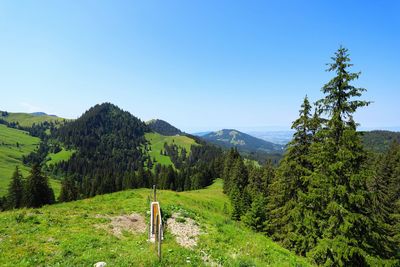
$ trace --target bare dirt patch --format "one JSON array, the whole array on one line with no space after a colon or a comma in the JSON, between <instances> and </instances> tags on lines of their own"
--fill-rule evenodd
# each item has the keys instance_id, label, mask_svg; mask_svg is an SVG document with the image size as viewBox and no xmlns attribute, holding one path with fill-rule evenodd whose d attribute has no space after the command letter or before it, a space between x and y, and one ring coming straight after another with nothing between
<instances>
[{"instance_id":1,"label":"bare dirt patch","mask_svg":"<svg viewBox=\"0 0 400 267\"><path fill-rule=\"evenodd\" d=\"M117 237L121 237L123 232L125 231L133 234L138 233L142 233L146 232L146 223L144 218L141 214L134 213L130 215L123 215L112 217L108 216L96 215L96 218L106 218L112 221L107 225L96 225L97 228L105 229L109 232Z\"/></svg>"},{"instance_id":2,"label":"bare dirt patch","mask_svg":"<svg viewBox=\"0 0 400 267\"><path fill-rule=\"evenodd\" d=\"M167 228L172 234L176 236L177 243L184 247L189 248L194 248L197 244L198 235L200 234L200 228L194 220L190 218L182 218L179 213L173 213L171 217L167 221Z\"/></svg>"}]
</instances>

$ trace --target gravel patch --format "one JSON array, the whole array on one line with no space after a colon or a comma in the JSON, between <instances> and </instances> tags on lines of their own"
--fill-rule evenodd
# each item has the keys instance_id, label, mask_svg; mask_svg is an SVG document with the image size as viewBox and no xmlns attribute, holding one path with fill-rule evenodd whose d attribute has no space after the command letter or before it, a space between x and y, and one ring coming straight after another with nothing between
<instances>
[{"instance_id":1,"label":"gravel patch","mask_svg":"<svg viewBox=\"0 0 400 267\"><path fill-rule=\"evenodd\" d=\"M176 236L177 243L184 247L189 248L194 248L197 244L198 235L200 234L200 228L194 220L190 218L182 218L179 213L173 213L171 217L167 221L167 228L172 234Z\"/></svg>"},{"instance_id":2,"label":"gravel patch","mask_svg":"<svg viewBox=\"0 0 400 267\"><path fill-rule=\"evenodd\" d=\"M105 229L112 234L118 238L122 237L123 230L129 232L133 234L138 233L146 233L146 223L144 218L141 214L134 213L130 215L124 215L112 217L104 216L100 215L96 215L96 218L106 218L112 221L107 225L98 225L95 227Z\"/></svg>"}]
</instances>

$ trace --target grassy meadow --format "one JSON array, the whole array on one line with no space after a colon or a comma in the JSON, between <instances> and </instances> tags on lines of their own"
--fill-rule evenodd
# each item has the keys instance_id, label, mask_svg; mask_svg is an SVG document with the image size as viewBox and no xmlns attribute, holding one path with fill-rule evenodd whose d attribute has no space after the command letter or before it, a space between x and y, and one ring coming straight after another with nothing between
<instances>
[{"instance_id":1,"label":"grassy meadow","mask_svg":"<svg viewBox=\"0 0 400 267\"><path fill-rule=\"evenodd\" d=\"M230 206L228 198L222 193L222 180L217 180L214 184L205 189L195 191L177 192L162 190L158 191L158 198L165 214L179 210L184 216L192 218L199 224L201 231L196 248L190 249L182 247L176 242L175 238L167 229L164 237L162 262L158 262L154 244L147 242L147 233L136 234L124 231L121 237L114 236L108 230L110 221L109 217L137 213L143 215L148 221L149 197L152 192L148 189L129 190L78 201L47 206L39 209L24 209L0 213L0 266L91 266L98 261L104 261L110 266L204 266L204 254L213 262L226 266L311 266L307 260L297 256L276 244L264 235L252 232L240 223L231 220L229 214Z\"/></svg>"},{"instance_id":2,"label":"grassy meadow","mask_svg":"<svg viewBox=\"0 0 400 267\"><path fill-rule=\"evenodd\" d=\"M57 153L52 153L48 154L46 164L49 165L56 164L61 161L68 161L69 159L75 151L71 150L67 150L63 148L62 149L62 150Z\"/></svg>"}]
</instances>

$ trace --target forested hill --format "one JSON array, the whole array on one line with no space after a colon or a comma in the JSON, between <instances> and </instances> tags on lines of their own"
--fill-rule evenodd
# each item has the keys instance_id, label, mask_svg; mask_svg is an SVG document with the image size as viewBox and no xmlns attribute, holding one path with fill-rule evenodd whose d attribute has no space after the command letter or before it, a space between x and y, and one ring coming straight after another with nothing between
<instances>
[{"instance_id":1,"label":"forested hill","mask_svg":"<svg viewBox=\"0 0 400 267\"><path fill-rule=\"evenodd\" d=\"M141 148L146 142L144 134L150 130L144 122L127 112L110 103L105 103L92 107L79 118L66 124L53 132L52 136L67 148L76 151L68 161L59 163L58 168L60 168L69 176L73 176L76 181L87 183L83 193L86 196L112 192L120 189L115 180L123 177L126 172L131 172L143 165L144 160Z\"/></svg>"},{"instance_id":2,"label":"forested hill","mask_svg":"<svg viewBox=\"0 0 400 267\"><path fill-rule=\"evenodd\" d=\"M149 187L156 183L158 188L162 188L180 191L192 189L198 189L210 185L214 178L219 177L218 163L222 155L222 151L215 147L200 143L188 136L166 136L155 133L140 119L110 103L105 103L92 107L76 120L68 122L58 128L53 128L49 137L43 140L38 150L26 157L26 163L31 164L38 162L45 166L44 170L52 175L63 178L60 196L60 201L67 201L94 196L100 194L109 193L131 188ZM58 153L64 153L61 160L52 160L51 164L47 162L48 156L57 158Z\"/></svg>"},{"instance_id":3,"label":"forested hill","mask_svg":"<svg viewBox=\"0 0 400 267\"><path fill-rule=\"evenodd\" d=\"M366 131L360 132L362 139L364 145L367 150L369 150L377 152L383 152L388 150L390 146L390 144L394 141L398 141L396 142L400 143L400 132L384 131L380 130L376 130L374 131Z\"/></svg>"},{"instance_id":4,"label":"forested hill","mask_svg":"<svg viewBox=\"0 0 400 267\"><path fill-rule=\"evenodd\" d=\"M169 123L163 120L158 119L155 119L148 121L146 124L149 126L151 130L157 133L167 136L179 135L184 134L180 130Z\"/></svg>"},{"instance_id":5,"label":"forested hill","mask_svg":"<svg viewBox=\"0 0 400 267\"><path fill-rule=\"evenodd\" d=\"M74 121L72 121L59 128L55 133L58 139L68 146L72 146L78 148L86 148L90 151L99 147L106 150L114 148L117 149L131 149L144 142L144 133L150 131L146 124L128 112L122 110L113 104L107 103L103 103L95 106L86 111L81 117Z\"/></svg>"},{"instance_id":6,"label":"forested hill","mask_svg":"<svg viewBox=\"0 0 400 267\"><path fill-rule=\"evenodd\" d=\"M205 140L218 145L225 147L236 147L239 151L244 152L267 152L269 153L282 152L284 148L282 145L278 145L255 137L233 129L224 129L219 131L209 133L201 137Z\"/></svg>"}]
</instances>

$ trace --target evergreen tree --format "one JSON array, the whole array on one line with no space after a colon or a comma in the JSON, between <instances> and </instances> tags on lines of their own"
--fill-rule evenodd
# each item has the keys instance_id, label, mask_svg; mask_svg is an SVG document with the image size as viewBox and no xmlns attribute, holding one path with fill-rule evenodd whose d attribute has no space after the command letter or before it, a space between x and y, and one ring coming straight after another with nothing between
<instances>
[{"instance_id":1,"label":"evergreen tree","mask_svg":"<svg viewBox=\"0 0 400 267\"><path fill-rule=\"evenodd\" d=\"M27 207L31 207L35 208L40 207L44 205L54 203L54 195L53 191L50 187L48 182L48 178L42 174L39 164L34 164L31 169L30 174L27 179L26 183L25 192L25 203Z\"/></svg>"},{"instance_id":2,"label":"evergreen tree","mask_svg":"<svg viewBox=\"0 0 400 267\"><path fill-rule=\"evenodd\" d=\"M23 178L17 165L16 167L12 177L11 181L9 185L7 199L7 205L9 209L19 208L23 206L24 188L24 183Z\"/></svg>"},{"instance_id":3,"label":"evergreen tree","mask_svg":"<svg viewBox=\"0 0 400 267\"><path fill-rule=\"evenodd\" d=\"M229 195L233 204L233 211L232 218L236 220L240 220L241 216L244 215L247 210L251 204L251 199L249 191L247 187L248 183L248 173L245 165L244 164L243 159L239 156L240 157L233 159L232 170L230 173L230 193Z\"/></svg>"},{"instance_id":4,"label":"evergreen tree","mask_svg":"<svg viewBox=\"0 0 400 267\"><path fill-rule=\"evenodd\" d=\"M232 180L232 175L233 165L235 161L235 159L240 158L240 154L238 152L236 148L231 148L227 154L225 158L223 172L222 177L224 182L223 187L223 191L229 195L230 193L233 181Z\"/></svg>"},{"instance_id":5,"label":"evergreen tree","mask_svg":"<svg viewBox=\"0 0 400 267\"><path fill-rule=\"evenodd\" d=\"M237 187L233 187L231 190L230 198L232 205L232 212L231 216L233 220L240 220L243 211L242 200L241 195L239 190Z\"/></svg>"},{"instance_id":6,"label":"evergreen tree","mask_svg":"<svg viewBox=\"0 0 400 267\"><path fill-rule=\"evenodd\" d=\"M61 190L59 198L60 203L61 202L67 202L77 200L79 196L78 188L73 178L68 177L64 179L61 184Z\"/></svg>"},{"instance_id":7,"label":"evergreen tree","mask_svg":"<svg viewBox=\"0 0 400 267\"><path fill-rule=\"evenodd\" d=\"M309 151L313 138L313 129L319 127L316 123L318 120L314 114L313 120L311 117L311 106L306 95L304 99L299 112L299 118L293 122L292 127L295 131L293 139L288 145L287 151L277 171L276 179L272 182L268 206L270 217L266 223L266 231L273 235L274 238L280 241L288 248L294 248L297 253L304 253L304 247L308 246L303 227L304 215L304 205L299 200L299 196L307 192L307 181L305 177L310 174L313 168L309 158Z\"/></svg>"},{"instance_id":8,"label":"evergreen tree","mask_svg":"<svg viewBox=\"0 0 400 267\"><path fill-rule=\"evenodd\" d=\"M358 78L360 73L349 73L350 61L347 49L340 47L327 71L334 71L337 75L322 88L325 97L318 102L329 117L325 127L317 133L317 138L321 142L314 142L310 148L310 158L315 171L307 177L308 187L307 193L302 196L300 200L307 207L304 227L306 228L305 235L312 238L305 251L310 250L309 255L315 259L315 263L330 266L362 266L366 264L366 255L382 255L386 254L384 234L378 224L370 214L371 200L367 186L367 178L369 174L363 167L366 159L366 155L356 130L356 124L353 119L353 113L360 107L367 106L369 102L352 99L360 96L366 89L353 87L350 82Z\"/></svg>"},{"instance_id":9,"label":"evergreen tree","mask_svg":"<svg viewBox=\"0 0 400 267\"><path fill-rule=\"evenodd\" d=\"M6 207L6 197L0 197L0 211L4 211L6 209L5 205Z\"/></svg>"},{"instance_id":10,"label":"evergreen tree","mask_svg":"<svg viewBox=\"0 0 400 267\"><path fill-rule=\"evenodd\" d=\"M369 185L373 198L372 212L374 216L378 218L382 224L382 227L387 228L390 236L390 245L394 256L400 257L400 251L395 248L400 248L400 170L400 144L394 141L390 146L389 150L383 156L377 164L378 169Z\"/></svg>"},{"instance_id":11,"label":"evergreen tree","mask_svg":"<svg viewBox=\"0 0 400 267\"><path fill-rule=\"evenodd\" d=\"M266 220L267 222L267 201L266 197L260 194L256 194L258 195L253 196L253 200L251 204L250 208L245 214L242 219L244 223L254 230L257 231L261 231L265 230L263 225Z\"/></svg>"}]
</instances>

